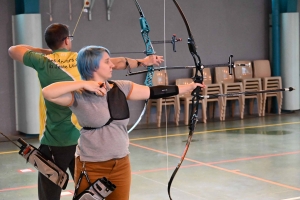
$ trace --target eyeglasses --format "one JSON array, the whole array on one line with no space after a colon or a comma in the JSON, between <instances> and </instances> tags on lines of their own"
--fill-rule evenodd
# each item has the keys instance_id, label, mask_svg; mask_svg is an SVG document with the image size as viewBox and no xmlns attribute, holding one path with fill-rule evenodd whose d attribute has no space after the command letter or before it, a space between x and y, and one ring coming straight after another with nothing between
<instances>
[{"instance_id":1,"label":"eyeglasses","mask_svg":"<svg viewBox=\"0 0 300 200\"><path fill-rule=\"evenodd\" d=\"M73 41L74 36L66 36L68 37L65 37L61 40L63 41L67 38L69 38L70 41Z\"/></svg>"}]
</instances>

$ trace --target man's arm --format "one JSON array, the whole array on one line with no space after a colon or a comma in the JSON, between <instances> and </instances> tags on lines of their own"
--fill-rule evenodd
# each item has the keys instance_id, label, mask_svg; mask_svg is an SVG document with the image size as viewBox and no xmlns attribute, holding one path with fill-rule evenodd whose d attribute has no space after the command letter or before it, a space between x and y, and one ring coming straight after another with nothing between
<instances>
[{"instance_id":1,"label":"man's arm","mask_svg":"<svg viewBox=\"0 0 300 200\"><path fill-rule=\"evenodd\" d=\"M17 46L12 46L8 49L8 53L11 58L22 63L23 63L23 57L26 52L30 50L36 52L45 54L49 54L53 52L52 51L51 49L45 49L34 47L27 45L15 45Z\"/></svg>"},{"instance_id":2,"label":"man's arm","mask_svg":"<svg viewBox=\"0 0 300 200\"><path fill-rule=\"evenodd\" d=\"M120 70L130 68L136 68L141 66L145 66L144 67L153 65L158 66L164 61L162 56L155 55L146 56L146 57L142 59L135 59L123 57L119 57L111 58L111 60L115 66L114 69Z\"/></svg>"}]
</instances>

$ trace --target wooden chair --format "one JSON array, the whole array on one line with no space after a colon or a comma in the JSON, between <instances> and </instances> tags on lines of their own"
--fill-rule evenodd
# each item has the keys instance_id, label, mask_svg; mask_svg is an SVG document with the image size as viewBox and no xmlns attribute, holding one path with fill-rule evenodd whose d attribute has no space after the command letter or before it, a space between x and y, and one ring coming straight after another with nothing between
<instances>
[{"instance_id":1,"label":"wooden chair","mask_svg":"<svg viewBox=\"0 0 300 200\"><path fill-rule=\"evenodd\" d=\"M210 95L223 94L223 88L221 83L212 83L212 79L211 72L210 68L204 68L203 71L204 81L203 81L206 86L206 88L204 88L203 95ZM220 98L210 98L203 102L203 107L207 107L208 105L208 109L209 117L213 117L214 115L215 102L219 103L218 104L219 112L219 116L221 121L225 118L224 113L224 102L222 97L218 97Z\"/></svg>"},{"instance_id":2,"label":"wooden chair","mask_svg":"<svg viewBox=\"0 0 300 200\"><path fill-rule=\"evenodd\" d=\"M216 83L222 83L223 87L223 91L225 94L228 93L233 93L242 92L244 91L243 86L241 82L234 82L234 75L229 75L229 71L228 66L224 66L222 67L215 67L215 79ZM241 95L237 96L229 96L223 97L224 110L223 119L224 120L225 120L226 112L226 107L227 101L238 100L239 104L240 118L243 119L244 115L244 106L245 100L244 95ZM235 105L236 104L232 103L232 116L234 116L235 110Z\"/></svg>"},{"instance_id":3,"label":"wooden chair","mask_svg":"<svg viewBox=\"0 0 300 200\"><path fill-rule=\"evenodd\" d=\"M264 90L281 89L282 87L282 82L281 77L277 76L273 77L271 75L271 69L269 60L254 60L253 62L254 78L261 78L262 82L262 89ZM262 96L262 116L265 116L266 104L268 98L268 112L270 112L271 108L271 98L268 97L276 97L277 101L278 110L278 114L281 114L282 102L282 92L270 92L268 93L263 93Z\"/></svg>"},{"instance_id":4,"label":"wooden chair","mask_svg":"<svg viewBox=\"0 0 300 200\"><path fill-rule=\"evenodd\" d=\"M174 115L176 125L178 126L179 124L180 110L180 106L179 97L178 95L170 97L157 99L149 99L148 101L146 119L147 123L149 122L149 118L152 106L155 106L156 108L157 127L160 127L161 125L161 118L162 108L165 104L168 108L168 109L164 111L169 114L169 106L174 106L174 111L175 117ZM163 71L155 71L153 75L153 80L152 78L153 84L153 86L162 85L168 85L168 78L167 74Z\"/></svg>"},{"instance_id":5,"label":"wooden chair","mask_svg":"<svg viewBox=\"0 0 300 200\"><path fill-rule=\"evenodd\" d=\"M261 79L259 78L253 78L253 74L252 65L251 61L245 60L243 61L235 61L234 64L234 69L235 81L238 82L238 81L242 82L244 91L247 92L251 92L260 91L262 88L261 83ZM252 114L253 112L254 100L256 99L257 100L257 104L258 114L260 117L262 114L262 94L260 93L256 93L258 94L245 95L245 99L249 99L250 100L249 107L249 113Z\"/></svg>"},{"instance_id":6,"label":"wooden chair","mask_svg":"<svg viewBox=\"0 0 300 200\"><path fill-rule=\"evenodd\" d=\"M202 94L203 95L211 95L222 94L223 92L222 84L220 83L211 83L213 82L212 79L211 72L210 68L204 68L203 71L203 82L206 86L207 87L203 89ZM207 116L207 106L208 108L208 116L210 117L214 117L214 113L215 103L216 101L218 104L219 112L219 116L221 121L223 120L224 110L223 98L219 97L220 98L211 98L202 100L202 108L203 106L205 112L202 113L204 119L206 124ZM196 69L193 69L193 74L195 74Z\"/></svg>"}]
</instances>

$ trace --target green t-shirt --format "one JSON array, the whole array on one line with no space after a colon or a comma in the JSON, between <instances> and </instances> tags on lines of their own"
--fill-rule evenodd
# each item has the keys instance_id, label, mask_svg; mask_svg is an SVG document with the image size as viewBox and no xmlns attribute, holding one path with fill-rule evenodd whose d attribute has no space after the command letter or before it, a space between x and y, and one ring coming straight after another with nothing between
<instances>
[{"instance_id":1,"label":"green t-shirt","mask_svg":"<svg viewBox=\"0 0 300 200\"><path fill-rule=\"evenodd\" d=\"M40 98L40 124L41 144L52 146L68 146L77 144L78 139L80 134L78 128L79 128L76 117L72 113L69 107L61 106L43 99L44 98ZM62 49L55 51L51 54L47 55L42 54L31 51L29 51L24 54L23 61L25 65L31 67L37 71L38 77L42 88L56 82L67 81L80 80L80 75L77 69L77 62L76 64L77 53L68 51L65 49Z\"/></svg>"}]
</instances>

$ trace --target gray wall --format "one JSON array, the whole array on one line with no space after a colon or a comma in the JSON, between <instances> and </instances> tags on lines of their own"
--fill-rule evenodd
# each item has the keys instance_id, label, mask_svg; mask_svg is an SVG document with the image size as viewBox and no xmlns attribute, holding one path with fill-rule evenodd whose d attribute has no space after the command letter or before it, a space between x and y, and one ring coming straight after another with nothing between
<instances>
[{"instance_id":1,"label":"gray wall","mask_svg":"<svg viewBox=\"0 0 300 200\"><path fill-rule=\"evenodd\" d=\"M15 120L15 110L14 97L15 99L14 90L13 67L13 63L12 59L8 55L7 50L12 44L12 30L11 15L14 14L14 1L10 0L1 0L0 13L0 18L1 22L0 25L0 132L10 134L16 133Z\"/></svg>"},{"instance_id":2,"label":"gray wall","mask_svg":"<svg viewBox=\"0 0 300 200\"><path fill-rule=\"evenodd\" d=\"M268 59L269 52L268 35L268 17L270 10L270 1L266 0L187 0L178 0L189 22L203 65L209 65L227 63L229 54L234 54L234 60L249 59ZM130 51L144 51L145 48L140 34L139 15L133 1L129 0L115 1L112 7L111 20L107 22L106 9L106 1L96 0L92 12L92 20L89 22L87 13L83 13L74 35L73 50L78 51L81 47L92 44L106 46L111 52ZM0 33L0 64L1 69L0 78L0 131L9 134L16 134L15 119L13 76L13 62L7 54L7 50L12 44L11 17L14 13L14 0L5 0L0 7L1 24ZM166 44L166 66L179 66L194 65L186 43L188 35L183 20L172 1L166 1L166 39L171 39L173 33L184 40L176 44L177 52L173 53L171 44ZM49 21L49 1L42 0L40 4L40 10L42 17L42 26L43 30L51 23L56 22L68 24L72 34L83 5L83 0L72 0L72 20L69 19L69 1L52 0L52 12L53 22ZM151 29L149 36L153 40L162 40L164 36L164 5L162 0L138 0L141 6ZM113 79L129 79L142 84L146 75L140 75L128 77L125 71L114 71ZM191 77L191 70L174 70L168 72L170 84L173 84L176 78ZM143 102L130 102L131 116L130 124L134 123L142 110ZM164 55L164 45L154 45L155 52L160 55ZM123 54L128 57L139 58L145 56L142 54ZM155 120L155 112L152 112L151 119ZM146 123L144 118L140 123Z\"/></svg>"}]
</instances>

